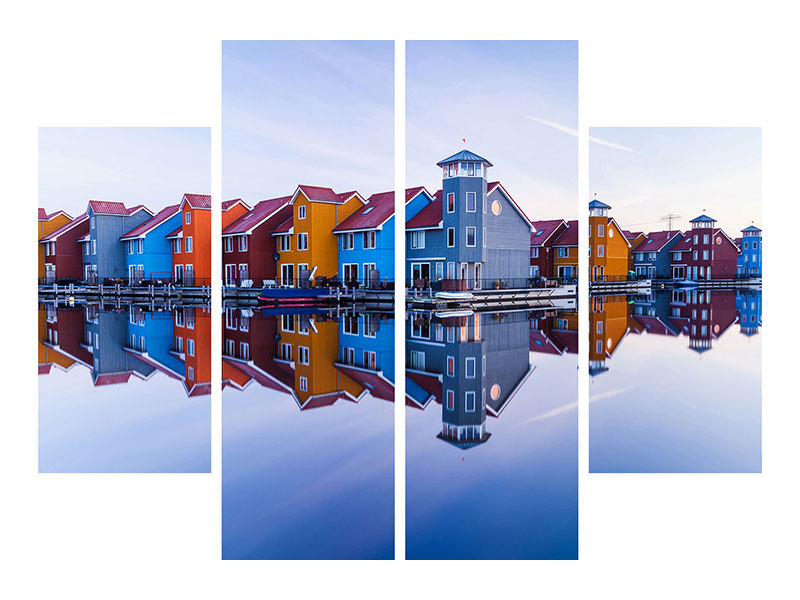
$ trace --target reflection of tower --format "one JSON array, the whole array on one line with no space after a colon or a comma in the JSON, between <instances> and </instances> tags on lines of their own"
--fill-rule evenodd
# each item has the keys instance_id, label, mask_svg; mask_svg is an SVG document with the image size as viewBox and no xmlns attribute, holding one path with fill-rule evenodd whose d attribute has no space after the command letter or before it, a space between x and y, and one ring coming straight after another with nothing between
<instances>
[{"instance_id":1,"label":"reflection of tower","mask_svg":"<svg viewBox=\"0 0 800 600\"><path fill-rule=\"evenodd\" d=\"M736 301L739 314L740 333L749 336L758 334L761 323L761 290L738 290Z\"/></svg>"},{"instance_id":2,"label":"reflection of tower","mask_svg":"<svg viewBox=\"0 0 800 600\"><path fill-rule=\"evenodd\" d=\"M701 353L711 348L714 339L718 339L734 322L736 318L736 292L732 290L702 290L693 289L688 292L686 309L689 322L689 348Z\"/></svg>"},{"instance_id":3,"label":"reflection of tower","mask_svg":"<svg viewBox=\"0 0 800 600\"><path fill-rule=\"evenodd\" d=\"M589 372L591 376L607 371L606 360L611 357L623 339L630 329L630 318L631 306L628 302L627 296L594 296L590 298Z\"/></svg>"}]
</instances>

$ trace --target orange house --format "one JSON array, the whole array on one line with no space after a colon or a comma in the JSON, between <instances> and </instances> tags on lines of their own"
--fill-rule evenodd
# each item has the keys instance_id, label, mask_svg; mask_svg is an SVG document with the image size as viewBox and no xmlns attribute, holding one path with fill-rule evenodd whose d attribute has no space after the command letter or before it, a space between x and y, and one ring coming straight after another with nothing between
<instances>
[{"instance_id":1,"label":"orange house","mask_svg":"<svg viewBox=\"0 0 800 600\"><path fill-rule=\"evenodd\" d=\"M191 286L196 285L211 285L211 195L185 194L180 204L181 220L181 226L166 236L172 243L173 275L175 282L179 285Z\"/></svg>"},{"instance_id":2,"label":"orange house","mask_svg":"<svg viewBox=\"0 0 800 600\"><path fill-rule=\"evenodd\" d=\"M279 316L278 331L280 338L277 348L278 359L294 365L294 384L292 393L301 410L331 405L340 399L357 401L367 390L342 373L335 365L338 359L339 345L339 323L335 320L317 321L304 315L295 315L288 314Z\"/></svg>"},{"instance_id":3,"label":"orange house","mask_svg":"<svg viewBox=\"0 0 800 600\"><path fill-rule=\"evenodd\" d=\"M72 221L72 217L63 211L59 211L49 214L44 208L38 208L38 218L37 241L68 223ZM38 278L41 279L45 277L45 252L48 245L38 244Z\"/></svg>"},{"instance_id":4,"label":"orange house","mask_svg":"<svg viewBox=\"0 0 800 600\"><path fill-rule=\"evenodd\" d=\"M246 204L241 198L222 202L222 228L223 230L231 223L246 213L250 210L250 206Z\"/></svg>"},{"instance_id":5,"label":"orange house","mask_svg":"<svg viewBox=\"0 0 800 600\"><path fill-rule=\"evenodd\" d=\"M290 202L293 208L292 217L276 228L272 235L277 237L279 285L296 286L306 271L310 283L319 276L332 278L338 276L338 239L331 231L366 202L357 191L338 194L329 188L299 185Z\"/></svg>"},{"instance_id":6,"label":"orange house","mask_svg":"<svg viewBox=\"0 0 800 600\"><path fill-rule=\"evenodd\" d=\"M63 370L67 370L73 365L75 361L54 349L52 346L58 344L58 331L57 327L48 328L48 323L57 324L57 308L53 305L40 305L38 312L38 375L49 374L53 365L58 367Z\"/></svg>"},{"instance_id":7,"label":"orange house","mask_svg":"<svg viewBox=\"0 0 800 600\"><path fill-rule=\"evenodd\" d=\"M630 306L627 302L627 296L595 296L590 298L589 363L590 376L609 370L605 365L606 359L611 357L629 330L630 324Z\"/></svg>"},{"instance_id":8,"label":"orange house","mask_svg":"<svg viewBox=\"0 0 800 600\"><path fill-rule=\"evenodd\" d=\"M608 210L612 207L595 199L589 203L589 224L590 228L589 245L590 281L618 281L627 279L630 260L631 244L615 220L608 216Z\"/></svg>"},{"instance_id":9,"label":"orange house","mask_svg":"<svg viewBox=\"0 0 800 600\"><path fill-rule=\"evenodd\" d=\"M177 353L183 358L185 369L183 382L188 396L198 396L211 394L211 355L210 351L211 327L210 307L197 307L180 307L175 309L173 326L174 340L173 352Z\"/></svg>"}]
</instances>

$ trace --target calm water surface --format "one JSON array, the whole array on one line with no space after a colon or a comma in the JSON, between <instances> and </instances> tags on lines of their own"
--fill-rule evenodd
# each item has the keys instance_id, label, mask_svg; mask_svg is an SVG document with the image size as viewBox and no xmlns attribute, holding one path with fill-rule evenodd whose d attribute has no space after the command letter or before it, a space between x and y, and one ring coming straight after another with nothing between
<instances>
[{"instance_id":1,"label":"calm water surface","mask_svg":"<svg viewBox=\"0 0 800 600\"><path fill-rule=\"evenodd\" d=\"M525 312L452 316L409 315L406 322L407 453L406 546L408 559L577 559L577 313L562 311Z\"/></svg>"},{"instance_id":2,"label":"calm water surface","mask_svg":"<svg viewBox=\"0 0 800 600\"><path fill-rule=\"evenodd\" d=\"M210 472L210 314L207 308L193 307L153 310L127 306L118 307L94 304L79 306L40 304L38 338L39 360L39 472Z\"/></svg>"},{"instance_id":3,"label":"calm water surface","mask_svg":"<svg viewBox=\"0 0 800 600\"><path fill-rule=\"evenodd\" d=\"M256 310L228 308L223 319L223 418L222 525L223 559L391 559L394 555L394 407L394 320L387 315L367 314L336 318L318 314L265 315Z\"/></svg>"},{"instance_id":4,"label":"calm water surface","mask_svg":"<svg viewBox=\"0 0 800 600\"><path fill-rule=\"evenodd\" d=\"M596 472L761 472L761 290L673 290L642 297L617 296L591 299L590 372L590 471Z\"/></svg>"}]
</instances>

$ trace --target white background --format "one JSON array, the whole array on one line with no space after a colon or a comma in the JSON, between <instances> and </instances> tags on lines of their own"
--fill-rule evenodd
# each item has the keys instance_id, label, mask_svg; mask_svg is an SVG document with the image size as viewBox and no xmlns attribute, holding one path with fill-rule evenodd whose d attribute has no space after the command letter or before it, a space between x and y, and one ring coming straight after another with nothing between
<instances>
[{"instance_id":1,"label":"white background","mask_svg":"<svg viewBox=\"0 0 800 600\"><path fill-rule=\"evenodd\" d=\"M796 253L798 212L798 66L797 17L777 7L788 3L633 2L511 3L354 2L254 3L166 2L162 0L115 8L105 2L19 3L4 6L0 29L0 143L5 229L2 239L3 307L1 457L3 484L0 496L0 593L9 598L64 597L408 596L420 596L659 597L797 597L798 533L798 456L797 326L792 293L798 289L792 253ZM36 255L31 239L36 206L37 127L65 125L213 126L213 193L219 193L220 40L269 38L504 39L579 39L580 47L581 198L587 200L587 126L661 125L743 125L763 127L763 226L765 238L763 464L762 475L588 475L586 357L581 357L580 384L580 560L572 562L507 562L482 565L397 562L375 563L221 562L220 558L220 392L214 391L213 475L38 476L36 458L35 292L31 284ZM218 327L211 348L219 348Z\"/></svg>"}]
</instances>

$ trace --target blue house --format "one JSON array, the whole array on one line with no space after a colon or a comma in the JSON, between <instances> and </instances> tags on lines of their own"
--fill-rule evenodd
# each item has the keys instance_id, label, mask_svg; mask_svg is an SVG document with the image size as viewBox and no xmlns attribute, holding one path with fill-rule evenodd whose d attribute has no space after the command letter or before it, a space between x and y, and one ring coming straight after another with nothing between
<instances>
[{"instance_id":1,"label":"blue house","mask_svg":"<svg viewBox=\"0 0 800 600\"><path fill-rule=\"evenodd\" d=\"M762 230L752 225L740 231L742 234L740 249L737 259L737 274L741 276L756 277L762 277Z\"/></svg>"},{"instance_id":2,"label":"blue house","mask_svg":"<svg viewBox=\"0 0 800 600\"><path fill-rule=\"evenodd\" d=\"M147 379L155 373L155 368L125 350L129 338L128 329L128 323L129 317L127 312L117 311L102 311L96 310L91 312L85 324L85 341L92 354L92 380L94 385L98 386L127 383L132 375L142 379Z\"/></svg>"},{"instance_id":3,"label":"blue house","mask_svg":"<svg viewBox=\"0 0 800 600\"><path fill-rule=\"evenodd\" d=\"M449 289L468 289L492 287L527 287L529 270L529 250L531 223L510 195L499 182L487 183L487 169L493 165L488 160L467 150L463 150L437 163L442 168L443 178L441 197L441 239L430 240L427 232L439 226L433 224L437 215L432 214L433 203L407 221L407 246L409 262L408 276L412 283L419 279L436 281L439 277L440 269L444 270L445 287ZM424 253L412 252L420 249L419 231L424 231ZM425 277L425 261L428 265ZM419 218L424 213L427 219Z\"/></svg>"},{"instance_id":4,"label":"blue house","mask_svg":"<svg viewBox=\"0 0 800 600\"><path fill-rule=\"evenodd\" d=\"M647 234L643 240L633 248L633 267L637 277L644 277L652 279L672 279L672 258L671 251L674 246L683 239L683 234L679 231L660 231Z\"/></svg>"},{"instance_id":5,"label":"blue house","mask_svg":"<svg viewBox=\"0 0 800 600\"><path fill-rule=\"evenodd\" d=\"M339 321L338 342L338 361L334 364L337 370L369 391L371 396L394 403L394 384L395 380L394 357L394 321L390 316L374 313L364 313L359 315L341 317Z\"/></svg>"},{"instance_id":6,"label":"blue house","mask_svg":"<svg viewBox=\"0 0 800 600\"><path fill-rule=\"evenodd\" d=\"M131 282L137 282L145 279L170 278L172 271L172 241L165 236L181 225L181 216L178 203L165 208L149 219L121 236L120 240L123 244L126 258L127 276Z\"/></svg>"},{"instance_id":7,"label":"blue house","mask_svg":"<svg viewBox=\"0 0 800 600\"><path fill-rule=\"evenodd\" d=\"M128 276L128 264L125 247L120 241L120 237L152 217L153 213L142 204L128 209L122 202L90 201L86 212L90 220L89 233L78 241L83 245L84 280L93 283L101 282L106 278L124 278Z\"/></svg>"},{"instance_id":8,"label":"blue house","mask_svg":"<svg viewBox=\"0 0 800 600\"><path fill-rule=\"evenodd\" d=\"M445 258L443 250L444 244L442 218L442 191L438 191L432 196L423 189L406 208L406 280L411 286L428 287L433 282L440 282L445 276L444 266Z\"/></svg>"}]
</instances>

